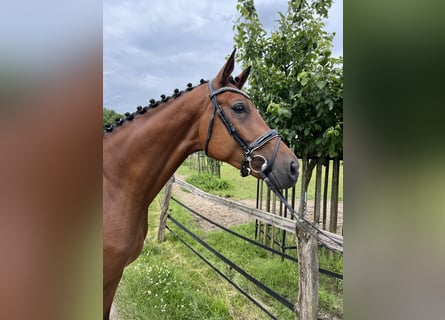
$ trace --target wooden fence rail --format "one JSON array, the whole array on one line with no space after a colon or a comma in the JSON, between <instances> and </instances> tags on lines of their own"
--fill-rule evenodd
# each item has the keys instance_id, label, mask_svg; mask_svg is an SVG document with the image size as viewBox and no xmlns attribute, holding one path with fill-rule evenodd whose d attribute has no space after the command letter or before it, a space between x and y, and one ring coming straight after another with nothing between
<instances>
[{"instance_id":1,"label":"wooden fence rail","mask_svg":"<svg viewBox=\"0 0 445 320\"><path fill-rule=\"evenodd\" d=\"M182 187L194 194L217 204L226 206L247 214L264 223L296 235L298 251L298 259L300 280L298 285L299 289L295 310L297 319L304 320L317 320L318 308L318 245L317 240L327 247L338 252L343 252L343 237L339 235L322 230L312 228L310 233L306 231L311 227L308 222L297 216L291 219L265 211L247 206L234 201L209 194L191 185L180 179L172 177L167 184L165 190L165 199L161 214L158 236L159 241L163 241L165 227L168 214L168 205L171 195L172 184L176 183Z\"/></svg>"},{"instance_id":2,"label":"wooden fence rail","mask_svg":"<svg viewBox=\"0 0 445 320\"><path fill-rule=\"evenodd\" d=\"M258 209L253 208L234 201L209 194L193 186L178 178L174 178L174 182L192 193L217 204L223 205L247 214L255 218L275 227L296 235L296 231L298 224L308 223L298 218L298 217L294 220L277 215ZM324 230L322 231L316 231L314 230L320 242L327 247L331 249L343 253L343 237L339 235ZM333 238L336 241L332 241Z\"/></svg>"},{"instance_id":3,"label":"wooden fence rail","mask_svg":"<svg viewBox=\"0 0 445 320\"><path fill-rule=\"evenodd\" d=\"M193 186L178 178L174 178L174 182L192 193L212 202L221 205L240 211L260 220L292 233L295 234L295 221L290 219L278 216L265 211L253 208L234 201L213 195L205 192Z\"/></svg>"}]
</instances>

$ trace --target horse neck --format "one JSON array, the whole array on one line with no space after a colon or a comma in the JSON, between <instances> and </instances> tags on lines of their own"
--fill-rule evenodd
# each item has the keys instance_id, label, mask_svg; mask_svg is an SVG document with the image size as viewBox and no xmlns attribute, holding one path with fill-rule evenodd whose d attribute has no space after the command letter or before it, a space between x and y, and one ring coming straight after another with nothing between
<instances>
[{"instance_id":1,"label":"horse neck","mask_svg":"<svg viewBox=\"0 0 445 320\"><path fill-rule=\"evenodd\" d=\"M128 122L104 139L104 178L108 184L118 192L133 196L135 203L143 203L144 207L148 206L167 181L190 153L203 149L199 140L199 124L203 107L209 95L202 93L203 85L167 103L149 111L133 120L134 124Z\"/></svg>"}]
</instances>

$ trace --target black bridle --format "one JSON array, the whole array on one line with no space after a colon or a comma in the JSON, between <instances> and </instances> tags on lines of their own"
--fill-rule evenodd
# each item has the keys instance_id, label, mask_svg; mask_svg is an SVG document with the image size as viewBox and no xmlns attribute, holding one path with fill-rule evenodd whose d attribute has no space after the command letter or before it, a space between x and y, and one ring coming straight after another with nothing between
<instances>
[{"instance_id":1,"label":"black bridle","mask_svg":"<svg viewBox=\"0 0 445 320\"><path fill-rule=\"evenodd\" d=\"M243 150L244 155L241 165L240 172L243 177L248 176L252 171L261 174L261 176L269 174L272 169L278 150L280 144L281 138L277 130L270 130L259 137L248 145L238 133L223 111L222 107L217 103L217 95L226 92L232 92L240 94L250 100L250 97L242 91L236 88L230 87L223 87L216 90L213 87L213 82L211 79L208 84L210 94L209 96L213 104L213 111L209 121L208 132L205 145L205 152L208 156L208 148L212 133L215 116L216 112L229 133L241 147ZM254 155L253 152L263 146L274 138L277 138L273 154L269 164L267 160L263 155ZM261 164L257 167L252 165L252 161L260 160Z\"/></svg>"}]
</instances>

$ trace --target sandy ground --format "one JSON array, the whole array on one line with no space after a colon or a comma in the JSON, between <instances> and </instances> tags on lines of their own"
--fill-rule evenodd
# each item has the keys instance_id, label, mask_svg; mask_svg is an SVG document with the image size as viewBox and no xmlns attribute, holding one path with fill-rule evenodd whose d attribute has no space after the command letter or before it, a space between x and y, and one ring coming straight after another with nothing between
<instances>
[{"instance_id":1,"label":"sandy ground","mask_svg":"<svg viewBox=\"0 0 445 320\"><path fill-rule=\"evenodd\" d=\"M211 202L193 194L182 190L179 185L173 183L173 197L174 197L202 215L226 227L251 221L255 219L244 213L212 202ZM342 234L343 226L343 202L339 202L337 225L337 234ZM204 229L209 230L217 229L217 227L202 219L194 215L194 218L197 224ZM314 202L313 200L307 202L307 214L306 219L313 222ZM242 200L238 202L255 208L256 202L255 200ZM328 211L326 225L328 229L329 226L329 217L330 203L328 200ZM322 222L318 225L322 228Z\"/></svg>"}]
</instances>

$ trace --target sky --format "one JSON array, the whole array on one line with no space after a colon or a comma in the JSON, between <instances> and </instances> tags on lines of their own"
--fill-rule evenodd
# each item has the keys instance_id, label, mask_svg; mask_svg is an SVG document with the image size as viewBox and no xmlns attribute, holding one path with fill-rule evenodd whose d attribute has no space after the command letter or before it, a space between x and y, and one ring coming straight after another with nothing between
<instances>
[{"instance_id":1,"label":"sky","mask_svg":"<svg viewBox=\"0 0 445 320\"><path fill-rule=\"evenodd\" d=\"M113 109L119 113L134 112L138 105L146 106L151 98L158 99L161 94L170 95L175 88L183 90L190 81L195 86L201 78L207 80L213 78L225 62L225 57L229 55L234 47L232 26L239 15L236 9L237 0L214 1L204 0L103 0L103 99L104 107ZM279 17L278 12L286 13L288 0L255 0L255 5L264 28L269 32L277 26L275 22ZM343 54L343 0L334 0L326 25L326 31L335 32L333 55L338 56ZM236 64L234 74L241 72L240 66Z\"/></svg>"}]
</instances>

